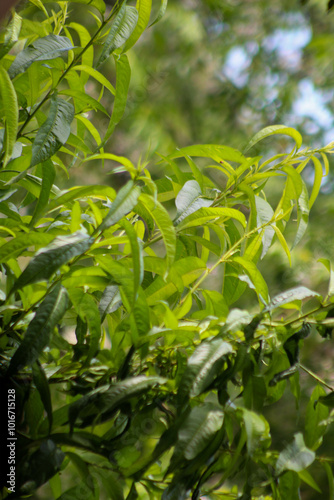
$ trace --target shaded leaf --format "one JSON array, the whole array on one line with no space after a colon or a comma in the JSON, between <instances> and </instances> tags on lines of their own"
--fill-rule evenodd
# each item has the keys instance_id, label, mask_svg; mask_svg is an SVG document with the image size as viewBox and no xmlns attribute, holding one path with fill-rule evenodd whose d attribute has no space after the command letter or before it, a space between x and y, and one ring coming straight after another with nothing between
<instances>
[{"instance_id":1,"label":"shaded leaf","mask_svg":"<svg viewBox=\"0 0 334 500\"><path fill-rule=\"evenodd\" d=\"M250 455L252 456L256 450L260 447L268 447L270 444L270 431L269 424L263 416L251 411L244 408L237 408L241 413L242 417L245 427L247 438L247 448Z\"/></svg>"},{"instance_id":2,"label":"shaded leaf","mask_svg":"<svg viewBox=\"0 0 334 500\"><path fill-rule=\"evenodd\" d=\"M194 397L202 393L212 382L219 373L223 365L227 355L233 352L232 346L220 339L216 339L211 342L204 342L199 346L188 360L186 369L179 384L178 395L179 404L184 404L189 397Z\"/></svg>"},{"instance_id":3,"label":"shaded leaf","mask_svg":"<svg viewBox=\"0 0 334 500\"><path fill-rule=\"evenodd\" d=\"M68 294L65 288L58 283L53 290L49 293L37 309L35 316L28 327L22 342L11 360L8 370L8 375L12 375L25 366L33 364L38 358L43 350L48 344L52 333L55 327L65 313L69 305Z\"/></svg>"},{"instance_id":4,"label":"shaded leaf","mask_svg":"<svg viewBox=\"0 0 334 500\"><path fill-rule=\"evenodd\" d=\"M53 417L51 397L49 383L44 371L42 367L39 362L35 362L32 366L33 381L38 391L49 421L49 433L51 432Z\"/></svg>"},{"instance_id":5,"label":"shaded leaf","mask_svg":"<svg viewBox=\"0 0 334 500\"><path fill-rule=\"evenodd\" d=\"M293 288L286 291L275 296L268 305L265 309L266 311L270 311L276 308L289 303L296 300L302 300L309 297L319 296L319 294L303 286Z\"/></svg>"},{"instance_id":6,"label":"shaded leaf","mask_svg":"<svg viewBox=\"0 0 334 500\"><path fill-rule=\"evenodd\" d=\"M139 376L126 379L111 386L103 386L95 389L79 399L70 404L69 409L69 416L70 426L72 430L78 418L89 425L95 421L103 421L111 416L116 409L123 403L128 400L150 390L153 386L165 383L165 379L158 377L153 377Z\"/></svg>"}]
</instances>

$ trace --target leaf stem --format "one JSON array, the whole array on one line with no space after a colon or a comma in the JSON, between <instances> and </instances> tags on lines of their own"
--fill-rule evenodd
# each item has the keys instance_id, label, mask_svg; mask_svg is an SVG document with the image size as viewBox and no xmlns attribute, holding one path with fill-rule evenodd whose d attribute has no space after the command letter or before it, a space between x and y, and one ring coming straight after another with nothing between
<instances>
[{"instance_id":1,"label":"leaf stem","mask_svg":"<svg viewBox=\"0 0 334 500\"><path fill-rule=\"evenodd\" d=\"M83 55L93 43L96 38L104 28L113 16L118 6L119 1L115 3L109 15L101 24L101 25L94 34L86 45L74 59L62 74L59 79L56 85L49 90L44 97L32 112L26 119L19 131L17 137L21 137L23 131L34 116L41 107L50 97L54 93L61 82L66 76L69 72L77 63Z\"/></svg>"},{"instance_id":2,"label":"leaf stem","mask_svg":"<svg viewBox=\"0 0 334 500\"><path fill-rule=\"evenodd\" d=\"M317 375L302 364L299 364L299 367L309 375L313 378L319 383L327 388L332 391L334 391L334 388L329 385Z\"/></svg>"}]
</instances>

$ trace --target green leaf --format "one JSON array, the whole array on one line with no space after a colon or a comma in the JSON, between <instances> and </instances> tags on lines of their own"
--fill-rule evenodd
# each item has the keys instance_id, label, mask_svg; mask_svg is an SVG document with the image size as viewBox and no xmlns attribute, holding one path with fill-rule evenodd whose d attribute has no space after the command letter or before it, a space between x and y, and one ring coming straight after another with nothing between
<instances>
[{"instance_id":1,"label":"green leaf","mask_svg":"<svg viewBox=\"0 0 334 500\"><path fill-rule=\"evenodd\" d=\"M35 316L28 327L22 342L11 360L7 374L11 376L23 367L32 365L39 357L44 348L48 345L52 333L57 324L64 315L69 306L68 294L65 288L58 283L54 288L46 297L37 309Z\"/></svg>"},{"instance_id":2,"label":"green leaf","mask_svg":"<svg viewBox=\"0 0 334 500\"><path fill-rule=\"evenodd\" d=\"M42 281L46 281L64 264L71 260L73 257L84 254L89 248L94 241L86 234L79 231L72 235L60 236L54 239L50 245L40 250L30 262L22 273L15 282L10 294L20 289L29 284L36 283Z\"/></svg>"},{"instance_id":3,"label":"green leaf","mask_svg":"<svg viewBox=\"0 0 334 500\"><path fill-rule=\"evenodd\" d=\"M7 72L1 65L0 67L0 95L3 103L2 110L4 114L3 118L5 122L5 133L3 146L2 148L4 152L3 165L5 167L12 155L16 141L18 124L18 104L16 92Z\"/></svg>"},{"instance_id":4,"label":"green leaf","mask_svg":"<svg viewBox=\"0 0 334 500\"><path fill-rule=\"evenodd\" d=\"M40 194L32 218L30 222L30 227L33 227L40 218L41 217L48 202L51 190L56 176L55 169L51 160L48 160L42 163L42 184Z\"/></svg>"},{"instance_id":5,"label":"green leaf","mask_svg":"<svg viewBox=\"0 0 334 500\"><path fill-rule=\"evenodd\" d=\"M60 195L54 198L50 203L48 207L48 213L55 209L70 203L78 199L83 199L86 197L96 198L105 200L108 199L115 199L116 193L114 189L109 186L101 185L89 185L91 186L76 187L72 188L65 192L60 193Z\"/></svg>"},{"instance_id":6,"label":"green leaf","mask_svg":"<svg viewBox=\"0 0 334 500\"><path fill-rule=\"evenodd\" d=\"M330 408L333 408L334 406L334 391L331 392L331 393L319 397L318 402L319 403L326 406Z\"/></svg>"},{"instance_id":7,"label":"green leaf","mask_svg":"<svg viewBox=\"0 0 334 500\"><path fill-rule=\"evenodd\" d=\"M178 397L180 404L184 404L189 397L195 397L205 391L219 373L225 361L227 355L233 352L232 346L220 339L216 339L211 342L204 342L199 346L188 360L186 369L179 384Z\"/></svg>"},{"instance_id":8,"label":"green leaf","mask_svg":"<svg viewBox=\"0 0 334 500\"><path fill-rule=\"evenodd\" d=\"M55 93L52 97L49 113L47 118L38 131L32 146L32 152L31 167L37 164L45 161L55 154L63 144L65 144L70 134L70 127L74 117L74 107L70 103L58 98Z\"/></svg>"},{"instance_id":9,"label":"green leaf","mask_svg":"<svg viewBox=\"0 0 334 500\"><path fill-rule=\"evenodd\" d=\"M213 437L223 424L224 414L222 410L212 405L206 404L208 405L194 407L184 421L178 432L178 439L171 462L171 464L176 457L182 456L187 460L192 460L204 450L211 441Z\"/></svg>"},{"instance_id":10,"label":"green leaf","mask_svg":"<svg viewBox=\"0 0 334 500\"><path fill-rule=\"evenodd\" d=\"M99 310L101 317L101 323L104 320L106 315L111 313L118 309L122 305L121 297L119 291L119 287L116 285L111 285L106 287L102 295L99 305Z\"/></svg>"},{"instance_id":11,"label":"green leaf","mask_svg":"<svg viewBox=\"0 0 334 500\"><path fill-rule=\"evenodd\" d=\"M72 431L76 421L80 418L83 422L87 421L89 425L95 421L103 421L112 416L113 412L125 402L132 398L149 391L153 386L166 383L164 378L157 377L136 376L116 383L110 386L106 385L95 389L79 399L70 404L69 409L69 423Z\"/></svg>"},{"instance_id":12,"label":"green leaf","mask_svg":"<svg viewBox=\"0 0 334 500\"><path fill-rule=\"evenodd\" d=\"M279 228L275 225L272 226L280 243L286 254L288 258L290 266L291 268L291 256L290 251L288 247L287 243L282 233Z\"/></svg>"},{"instance_id":13,"label":"green leaf","mask_svg":"<svg viewBox=\"0 0 334 500\"><path fill-rule=\"evenodd\" d=\"M297 473L293 471L287 471L278 479L278 487L281 498L285 500L295 500L300 499L300 481L299 477Z\"/></svg>"},{"instance_id":14,"label":"green leaf","mask_svg":"<svg viewBox=\"0 0 334 500\"><path fill-rule=\"evenodd\" d=\"M51 234L32 232L27 233L29 234L20 234L0 247L0 262L3 263L7 261L12 258L15 258L22 254L29 246L33 246L35 245L39 247L49 244L54 238Z\"/></svg>"},{"instance_id":15,"label":"green leaf","mask_svg":"<svg viewBox=\"0 0 334 500\"><path fill-rule=\"evenodd\" d=\"M273 135L280 134L287 135L294 139L297 149L299 149L302 143L302 137L299 132L292 128L281 125L272 125L261 130L256 134L255 134L246 147L245 152L246 152L251 148L257 143L263 139Z\"/></svg>"},{"instance_id":16,"label":"green leaf","mask_svg":"<svg viewBox=\"0 0 334 500\"><path fill-rule=\"evenodd\" d=\"M131 71L127 56L124 54L116 59L116 90L114 103L112 115L106 133L102 142L99 146L99 149L103 147L106 143L112 134L116 126L120 121L125 111L127 100L129 85L130 83Z\"/></svg>"},{"instance_id":17,"label":"green leaf","mask_svg":"<svg viewBox=\"0 0 334 500\"><path fill-rule=\"evenodd\" d=\"M252 456L257 449L261 447L268 447L270 444L270 430L269 425L264 416L256 414L255 412L248 410L244 408L237 408L241 413L245 428L247 437L247 448L250 455Z\"/></svg>"},{"instance_id":18,"label":"green leaf","mask_svg":"<svg viewBox=\"0 0 334 500\"><path fill-rule=\"evenodd\" d=\"M219 163L221 160L237 162L238 163L242 163L247 160L239 151L233 148L226 146L216 145L195 145L182 148L169 155L169 158L172 159L189 156L202 157L211 158Z\"/></svg>"},{"instance_id":19,"label":"green leaf","mask_svg":"<svg viewBox=\"0 0 334 500\"><path fill-rule=\"evenodd\" d=\"M319 160L314 156L312 156L312 158L314 166L314 182L311 195L309 201L309 207L310 209L313 205L319 193L321 186L323 175L322 165L321 164Z\"/></svg>"},{"instance_id":20,"label":"green leaf","mask_svg":"<svg viewBox=\"0 0 334 500\"><path fill-rule=\"evenodd\" d=\"M53 417L51 397L49 384L45 373L42 367L39 362L35 362L32 366L33 381L38 391L49 421L49 435L52 428L52 421Z\"/></svg>"},{"instance_id":21,"label":"green leaf","mask_svg":"<svg viewBox=\"0 0 334 500\"><path fill-rule=\"evenodd\" d=\"M174 223L176 225L180 224L186 217L203 207L208 207L212 204L212 200L201 198L202 192L200 186L197 181L191 180L186 182L177 195L175 200L175 204L177 209L176 219Z\"/></svg>"},{"instance_id":22,"label":"green leaf","mask_svg":"<svg viewBox=\"0 0 334 500\"><path fill-rule=\"evenodd\" d=\"M71 2L76 3L84 4L90 6L90 7L94 7L102 14L104 14L106 9L106 6L103 0L71 0Z\"/></svg>"},{"instance_id":23,"label":"green leaf","mask_svg":"<svg viewBox=\"0 0 334 500\"><path fill-rule=\"evenodd\" d=\"M0 59L10 51L14 44L18 41L21 28L22 24L22 19L15 11L13 17L5 32L4 43L0 47Z\"/></svg>"},{"instance_id":24,"label":"green leaf","mask_svg":"<svg viewBox=\"0 0 334 500\"><path fill-rule=\"evenodd\" d=\"M302 300L305 298L319 296L319 294L303 286L293 288L286 291L275 296L268 305L264 311L270 311L276 308L294 301L297 300Z\"/></svg>"},{"instance_id":25,"label":"green leaf","mask_svg":"<svg viewBox=\"0 0 334 500\"><path fill-rule=\"evenodd\" d=\"M165 245L166 251L167 271L173 263L175 257L176 249L176 235L174 227L170 219L170 217L166 209L157 201L156 201L150 196L146 194L142 193L139 199L139 201L144 207L156 224L160 231Z\"/></svg>"},{"instance_id":26,"label":"green leaf","mask_svg":"<svg viewBox=\"0 0 334 500\"><path fill-rule=\"evenodd\" d=\"M88 110L92 109L96 111L100 111L106 115L109 116L106 110L99 101L95 99L91 96L85 93L78 90L66 89L59 91L59 95L69 96L73 98L76 106L77 113L81 113Z\"/></svg>"},{"instance_id":27,"label":"green leaf","mask_svg":"<svg viewBox=\"0 0 334 500\"><path fill-rule=\"evenodd\" d=\"M323 438L324 433L326 432L327 426L326 424L320 424L328 418L329 413L329 409L322 405L315 405L315 402L319 400L319 398L327 396L325 390L318 384L313 391L311 397L308 402L306 411L305 420L305 443L310 449L315 450L321 445Z\"/></svg>"},{"instance_id":28,"label":"green leaf","mask_svg":"<svg viewBox=\"0 0 334 500\"><path fill-rule=\"evenodd\" d=\"M299 472L305 469L312 464L315 458L315 453L305 446L303 435L300 433L295 434L293 443L287 446L279 455L276 465L276 473L281 474L285 470L289 470Z\"/></svg>"},{"instance_id":29,"label":"green leaf","mask_svg":"<svg viewBox=\"0 0 334 500\"><path fill-rule=\"evenodd\" d=\"M138 12L136 8L127 6L125 2L124 2L121 7L114 20L108 35L103 44L103 49L97 64L97 66L101 65L109 56L113 52L124 44L129 38L133 32L138 22Z\"/></svg>"},{"instance_id":30,"label":"green leaf","mask_svg":"<svg viewBox=\"0 0 334 500\"><path fill-rule=\"evenodd\" d=\"M332 468L330 464L326 462L323 462L322 464L327 474L328 481L329 487L329 493L328 500L334 500L334 480Z\"/></svg>"},{"instance_id":31,"label":"green leaf","mask_svg":"<svg viewBox=\"0 0 334 500\"><path fill-rule=\"evenodd\" d=\"M168 1L169 0L161 0L161 2L159 10L157 15L155 19L150 25L149 27L151 27L155 24L160 21L160 19L164 16L167 9Z\"/></svg>"},{"instance_id":32,"label":"green leaf","mask_svg":"<svg viewBox=\"0 0 334 500\"><path fill-rule=\"evenodd\" d=\"M115 95L115 90L111 83L107 80L107 78L100 73L100 72L89 66L81 64L82 65L77 65L72 68L73 71L82 71L86 73L100 83L103 87L107 88L112 95Z\"/></svg>"},{"instance_id":33,"label":"green leaf","mask_svg":"<svg viewBox=\"0 0 334 500\"><path fill-rule=\"evenodd\" d=\"M246 224L246 219L243 213L238 210L232 208L218 207L202 207L197 210L186 217L177 225L177 230L180 231L186 228L202 226L204 224L220 218L232 218L239 221L245 228Z\"/></svg>"},{"instance_id":34,"label":"green leaf","mask_svg":"<svg viewBox=\"0 0 334 500\"><path fill-rule=\"evenodd\" d=\"M123 49L123 53L127 51L135 44L142 34L147 26L149 22L152 4L152 0L137 0L136 7L138 11L138 20L134 30L131 35L127 40Z\"/></svg>"},{"instance_id":35,"label":"green leaf","mask_svg":"<svg viewBox=\"0 0 334 500\"><path fill-rule=\"evenodd\" d=\"M240 264L250 279L259 298L262 303L268 304L269 300L269 294L267 285L262 275L254 263L244 258L239 256L235 256L230 260L239 264Z\"/></svg>"},{"instance_id":36,"label":"green leaf","mask_svg":"<svg viewBox=\"0 0 334 500\"><path fill-rule=\"evenodd\" d=\"M10 78L12 79L19 74L25 72L33 62L38 61L51 60L60 56L74 48L71 43L71 42L67 37L51 34L43 38L39 38L17 55L14 61L8 71Z\"/></svg>"},{"instance_id":37,"label":"green leaf","mask_svg":"<svg viewBox=\"0 0 334 500\"><path fill-rule=\"evenodd\" d=\"M310 486L316 491L320 493L322 493L321 489L319 487L311 475L307 470L303 470L303 471L298 472L298 475L301 480Z\"/></svg>"},{"instance_id":38,"label":"green leaf","mask_svg":"<svg viewBox=\"0 0 334 500\"><path fill-rule=\"evenodd\" d=\"M137 235L137 234L131 223L124 217L120 222L120 226L123 227L129 239L131 247L131 252L133 272L134 278L134 302L136 299L138 289L141 284L143 280L144 274L144 267L141 242Z\"/></svg>"},{"instance_id":39,"label":"green leaf","mask_svg":"<svg viewBox=\"0 0 334 500\"><path fill-rule=\"evenodd\" d=\"M332 269L332 265L330 260L329 259L321 258L317 260L319 261L317 262L321 262L326 268L329 271L330 275L328 290L328 295L330 298L330 296L334 295L334 270Z\"/></svg>"},{"instance_id":40,"label":"green leaf","mask_svg":"<svg viewBox=\"0 0 334 500\"><path fill-rule=\"evenodd\" d=\"M257 225L258 227L268 223L272 220L274 213L273 209L268 202L259 196L255 196L255 201L257 212ZM275 231L269 224L264 230L264 235L262 241L262 247L261 260L265 256L267 252L271 245L273 237L274 237Z\"/></svg>"},{"instance_id":41,"label":"green leaf","mask_svg":"<svg viewBox=\"0 0 334 500\"><path fill-rule=\"evenodd\" d=\"M69 290L69 294L75 310L82 320L88 325L89 335L89 349L87 355L86 363L88 363L95 354L99 347L99 343L101 336L101 329L100 314L96 302L92 296L80 289L72 289Z\"/></svg>"},{"instance_id":42,"label":"green leaf","mask_svg":"<svg viewBox=\"0 0 334 500\"><path fill-rule=\"evenodd\" d=\"M120 189L114 201L113 202L108 214L102 222L95 231L94 233L103 231L119 221L123 217L130 212L131 212L137 203L140 192L140 188L137 186L135 186L133 181L129 181L127 184Z\"/></svg>"}]
</instances>

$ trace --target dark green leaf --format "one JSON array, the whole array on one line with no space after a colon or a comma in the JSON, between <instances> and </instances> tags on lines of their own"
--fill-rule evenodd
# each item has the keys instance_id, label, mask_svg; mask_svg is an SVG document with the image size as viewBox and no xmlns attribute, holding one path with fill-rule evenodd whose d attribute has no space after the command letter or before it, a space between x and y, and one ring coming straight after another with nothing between
<instances>
[{"instance_id":1,"label":"dark green leaf","mask_svg":"<svg viewBox=\"0 0 334 500\"><path fill-rule=\"evenodd\" d=\"M15 238L7 242L0 247L0 262L5 262L11 258L15 258L22 254L28 247L33 246L43 246L49 244L54 238L51 234L34 232L30 232L27 234L20 234Z\"/></svg>"},{"instance_id":2,"label":"dark green leaf","mask_svg":"<svg viewBox=\"0 0 334 500\"><path fill-rule=\"evenodd\" d=\"M315 450L322 444L323 436L327 429L327 425L323 423L329 416L329 409L321 404L315 405L316 400L317 402L321 397L326 397L326 393L324 389L318 384L313 391L311 397L308 402L305 418L305 443L310 449Z\"/></svg>"},{"instance_id":3,"label":"dark green leaf","mask_svg":"<svg viewBox=\"0 0 334 500\"><path fill-rule=\"evenodd\" d=\"M18 40L22 24L22 18L15 12L11 21L6 30L4 41L0 48L0 59L6 54L8 53L13 46Z\"/></svg>"},{"instance_id":4,"label":"dark green leaf","mask_svg":"<svg viewBox=\"0 0 334 500\"><path fill-rule=\"evenodd\" d=\"M38 252L18 278L13 287L10 293L22 288L27 285L41 281L47 281L61 266L69 261L74 257L85 253L93 243L93 239L86 234L79 231L71 235L61 236L54 239L52 243Z\"/></svg>"},{"instance_id":5,"label":"dark green leaf","mask_svg":"<svg viewBox=\"0 0 334 500\"><path fill-rule=\"evenodd\" d=\"M68 102L62 99L57 98L55 93L52 98L49 113L46 120L37 132L32 148L31 167L48 159L56 153L63 144L65 144L70 134L70 127L74 117L74 107Z\"/></svg>"},{"instance_id":6,"label":"dark green leaf","mask_svg":"<svg viewBox=\"0 0 334 500\"><path fill-rule=\"evenodd\" d=\"M51 160L48 160L42 163L42 184L39 198L36 205L30 224L30 227L33 227L40 218L48 202L50 194L55 178L56 172L55 174L55 169Z\"/></svg>"},{"instance_id":7,"label":"dark green leaf","mask_svg":"<svg viewBox=\"0 0 334 500\"><path fill-rule=\"evenodd\" d=\"M45 37L37 39L33 43L18 54L9 69L9 74L10 78L13 78L20 73L25 72L32 63L36 61L50 60L58 57L72 49L73 47L70 41L67 37L51 34Z\"/></svg>"},{"instance_id":8,"label":"dark green leaf","mask_svg":"<svg viewBox=\"0 0 334 500\"><path fill-rule=\"evenodd\" d=\"M211 342L204 342L199 346L188 360L187 367L180 382L178 393L178 399L180 404L184 404L187 400L188 397L194 397L202 393L212 382L219 373L223 365L227 355L233 352L232 346L220 339L216 339Z\"/></svg>"},{"instance_id":9,"label":"dark green leaf","mask_svg":"<svg viewBox=\"0 0 334 500\"><path fill-rule=\"evenodd\" d=\"M126 379L111 386L103 386L90 392L81 398L72 403L69 408L69 419L72 430L78 418L82 420L84 425L90 425L95 421L103 421L111 416L116 409L123 403L134 397L146 392L156 385L165 383L165 379L158 377L151 377L139 376Z\"/></svg>"},{"instance_id":10,"label":"dark green leaf","mask_svg":"<svg viewBox=\"0 0 334 500\"><path fill-rule=\"evenodd\" d=\"M28 327L22 342L11 360L8 370L8 374L11 375L15 373L20 369L28 365L32 365L38 358L43 350L48 345L52 333L57 324L64 315L69 305L68 294L65 288L58 284L46 297L37 310L35 316Z\"/></svg>"},{"instance_id":11,"label":"dark green leaf","mask_svg":"<svg viewBox=\"0 0 334 500\"><path fill-rule=\"evenodd\" d=\"M53 415L51 398L50 389L49 385L48 380L42 367L37 360L32 366L33 381L38 391L49 421L49 433L51 432Z\"/></svg>"}]
</instances>

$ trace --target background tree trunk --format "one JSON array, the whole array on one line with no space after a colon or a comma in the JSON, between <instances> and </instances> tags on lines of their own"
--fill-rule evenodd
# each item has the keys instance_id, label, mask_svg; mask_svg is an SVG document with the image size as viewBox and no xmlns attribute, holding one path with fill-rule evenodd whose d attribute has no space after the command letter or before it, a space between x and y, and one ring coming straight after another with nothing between
<instances>
[{"instance_id":1,"label":"background tree trunk","mask_svg":"<svg viewBox=\"0 0 334 500\"><path fill-rule=\"evenodd\" d=\"M16 4L18 0L1 0L0 5L0 21L2 21L10 9L12 7Z\"/></svg>"}]
</instances>

